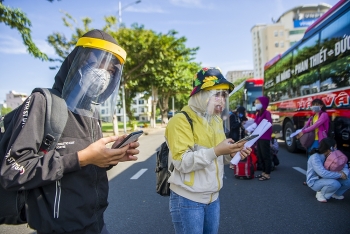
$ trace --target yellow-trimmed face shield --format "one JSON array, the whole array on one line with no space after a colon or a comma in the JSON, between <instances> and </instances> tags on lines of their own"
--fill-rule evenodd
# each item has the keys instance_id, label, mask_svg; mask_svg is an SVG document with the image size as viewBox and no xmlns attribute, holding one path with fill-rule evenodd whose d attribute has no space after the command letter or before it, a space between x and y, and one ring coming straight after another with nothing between
<instances>
[{"instance_id":1,"label":"yellow-trimmed face shield","mask_svg":"<svg viewBox=\"0 0 350 234\"><path fill-rule=\"evenodd\" d=\"M126 52L124 49L117 45L108 41L107 41L100 39L93 38L87 37L83 37L79 39L76 45L76 46L80 46L98 49L104 50L111 53L119 59L121 64L124 64L126 59Z\"/></svg>"},{"instance_id":2,"label":"yellow-trimmed face shield","mask_svg":"<svg viewBox=\"0 0 350 234\"><path fill-rule=\"evenodd\" d=\"M98 118L104 121L111 122L115 110L123 67L126 59L126 51L116 44L105 40L87 37L83 37L78 40L76 45L77 50L68 73L65 80L62 91L62 98L65 100L70 111L77 114L89 117Z\"/></svg>"}]
</instances>

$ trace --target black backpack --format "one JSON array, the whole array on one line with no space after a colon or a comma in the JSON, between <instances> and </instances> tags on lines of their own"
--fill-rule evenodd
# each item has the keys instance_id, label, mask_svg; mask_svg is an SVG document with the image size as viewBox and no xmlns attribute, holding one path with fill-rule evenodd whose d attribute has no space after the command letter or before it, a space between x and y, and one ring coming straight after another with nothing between
<instances>
[{"instance_id":1,"label":"black backpack","mask_svg":"<svg viewBox=\"0 0 350 234\"><path fill-rule=\"evenodd\" d=\"M46 112L44 136L40 149L40 151L48 151L54 149L56 146L57 142L60 138L66 124L68 117L68 111L65 101L60 97L60 93L55 89L37 88L32 91L32 93L39 92L45 96L47 105L46 106ZM25 190L17 191L9 191L0 186L0 200L2 204L0 207L0 224L22 224L27 222L26 219L25 208L26 192ZM1 116L0 121L0 125L1 129L0 134L0 166L1 166L5 157L9 142L13 131L15 118L25 102L18 107L4 116Z\"/></svg>"},{"instance_id":2,"label":"black backpack","mask_svg":"<svg viewBox=\"0 0 350 234\"><path fill-rule=\"evenodd\" d=\"M170 177L172 170L173 172L174 167L172 163L170 165L168 169L168 160L169 150L168 146L166 142L163 142L160 147L160 148L157 153L156 162L156 166L155 170L156 176L156 192L162 196L169 196L170 194L170 185L168 182L168 178ZM193 133L193 124L192 120L185 111L181 111L186 117L191 126L192 131Z\"/></svg>"}]
</instances>

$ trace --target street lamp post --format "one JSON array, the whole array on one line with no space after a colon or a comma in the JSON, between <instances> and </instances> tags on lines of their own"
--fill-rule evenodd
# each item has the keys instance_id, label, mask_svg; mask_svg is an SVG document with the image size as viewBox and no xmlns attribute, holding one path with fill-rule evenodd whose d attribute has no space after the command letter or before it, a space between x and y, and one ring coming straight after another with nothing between
<instances>
[{"instance_id":1,"label":"street lamp post","mask_svg":"<svg viewBox=\"0 0 350 234\"><path fill-rule=\"evenodd\" d=\"M123 113L123 117L124 133L126 133L126 112L125 95L125 86L123 76L121 80L122 84L122 101ZM121 3L121 1L119 1L118 18L118 29L119 31L122 21L122 10L134 4L137 4L141 2L141 0L137 0L139 1L136 1L126 5L122 8Z\"/></svg>"}]
</instances>

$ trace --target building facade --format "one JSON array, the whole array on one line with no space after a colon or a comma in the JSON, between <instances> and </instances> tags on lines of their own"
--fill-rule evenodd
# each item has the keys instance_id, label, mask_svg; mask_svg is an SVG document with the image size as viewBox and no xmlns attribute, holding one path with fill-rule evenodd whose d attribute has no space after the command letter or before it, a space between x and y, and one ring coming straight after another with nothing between
<instances>
[{"instance_id":1,"label":"building facade","mask_svg":"<svg viewBox=\"0 0 350 234\"><path fill-rule=\"evenodd\" d=\"M283 53L302 38L306 29L327 11L331 8L331 5L323 3L318 4L298 6L284 13L275 21L271 24L262 24L254 25L251 30L254 71L254 77L264 77L264 64L278 55Z\"/></svg>"},{"instance_id":2,"label":"building facade","mask_svg":"<svg viewBox=\"0 0 350 234\"><path fill-rule=\"evenodd\" d=\"M239 79L242 78L252 78L254 75L254 71L252 70L234 70L232 71L228 71L225 77L226 79L232 83L233 83Z\"/></svg>"},{"instance_id":3,"label":"building facade","mask_svg":"<svg viewBox=\"0 0 350 234\"><path fill-rule=\"evenodd\" d=\"M6 93L6 99L4 105L4 107L11 108L12 110L16 108L22 104L28 96L27 94L22 93L18 93L14 91L10 91L7 95Z\"/></svg>"},{"instance_id":4,"label":"building facade","mask_svg":"<svg viewBox=\"0 0 350 234\"><path fill-rule=\"evenodd\" d=\"M142 93L138 93L136 97L132 100L131 109L133 112L134 117L139 121L150 121L152 106L152 99L151 97L147 98L144 97L146 96ZM105 103L104 102L101 106L100 111L102 121L111 122L112 122L111 118L111 114L110 112L111 108ZM123 121L123 114L122 101L118 95L116 110L116 114L118 121ZM128 121L127 115L126 117L126 121Z\"/></svg>"}]
</instances>

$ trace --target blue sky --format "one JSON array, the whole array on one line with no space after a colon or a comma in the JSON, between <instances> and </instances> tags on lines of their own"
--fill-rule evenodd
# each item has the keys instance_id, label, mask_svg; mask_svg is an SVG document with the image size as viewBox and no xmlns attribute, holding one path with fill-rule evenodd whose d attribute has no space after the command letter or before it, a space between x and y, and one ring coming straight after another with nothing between
<instances>
[{"instance_id":1,"label":"blue sky","mask_svg":"<svg viewBox=\"0 0 350 234\"><path fill-rule=\"evenodd\" d=\"M187 47L200 47L196 57L196 62L200 62L204 66L218 66L222 69L224 76L229 70L246 69L253 69L252 42L249 30L256 24L271 24L272 18L276 20L286 11L301 5L324 3L332 5L337 4L337 0L235 0L143 0L138 4L133 4L125 8L122 12L122 22L128 27L133 23L143 24L146 29L151 29L158 33L165 33L171 30L176 30L179 36L184 36L188 39L186 43ZM54 51L46 41L48 36L54 32L62 32L69 38L72 31L63 25L61 10L67 12L78 20L78 25L82 26L81 18L89 16L93 20L91 27L102 28L104 24L103 16L118 15L118 0L64 0L51 2L44 0L5 0L2 4L15 8L20 8L32 22L32 37L37 46L51 57L55 57ZM54 77L57 71L48 69L54 64L48 62L44 62L29 55L23 45L21 37L18 31L0 23L0 103L4 102L7 93L11 90L22 93L30 94L31 90L36 87L51 87L54 81ZM137 1L135 0L122 0L122 7Z\"/></svg>"}]
</instances>

